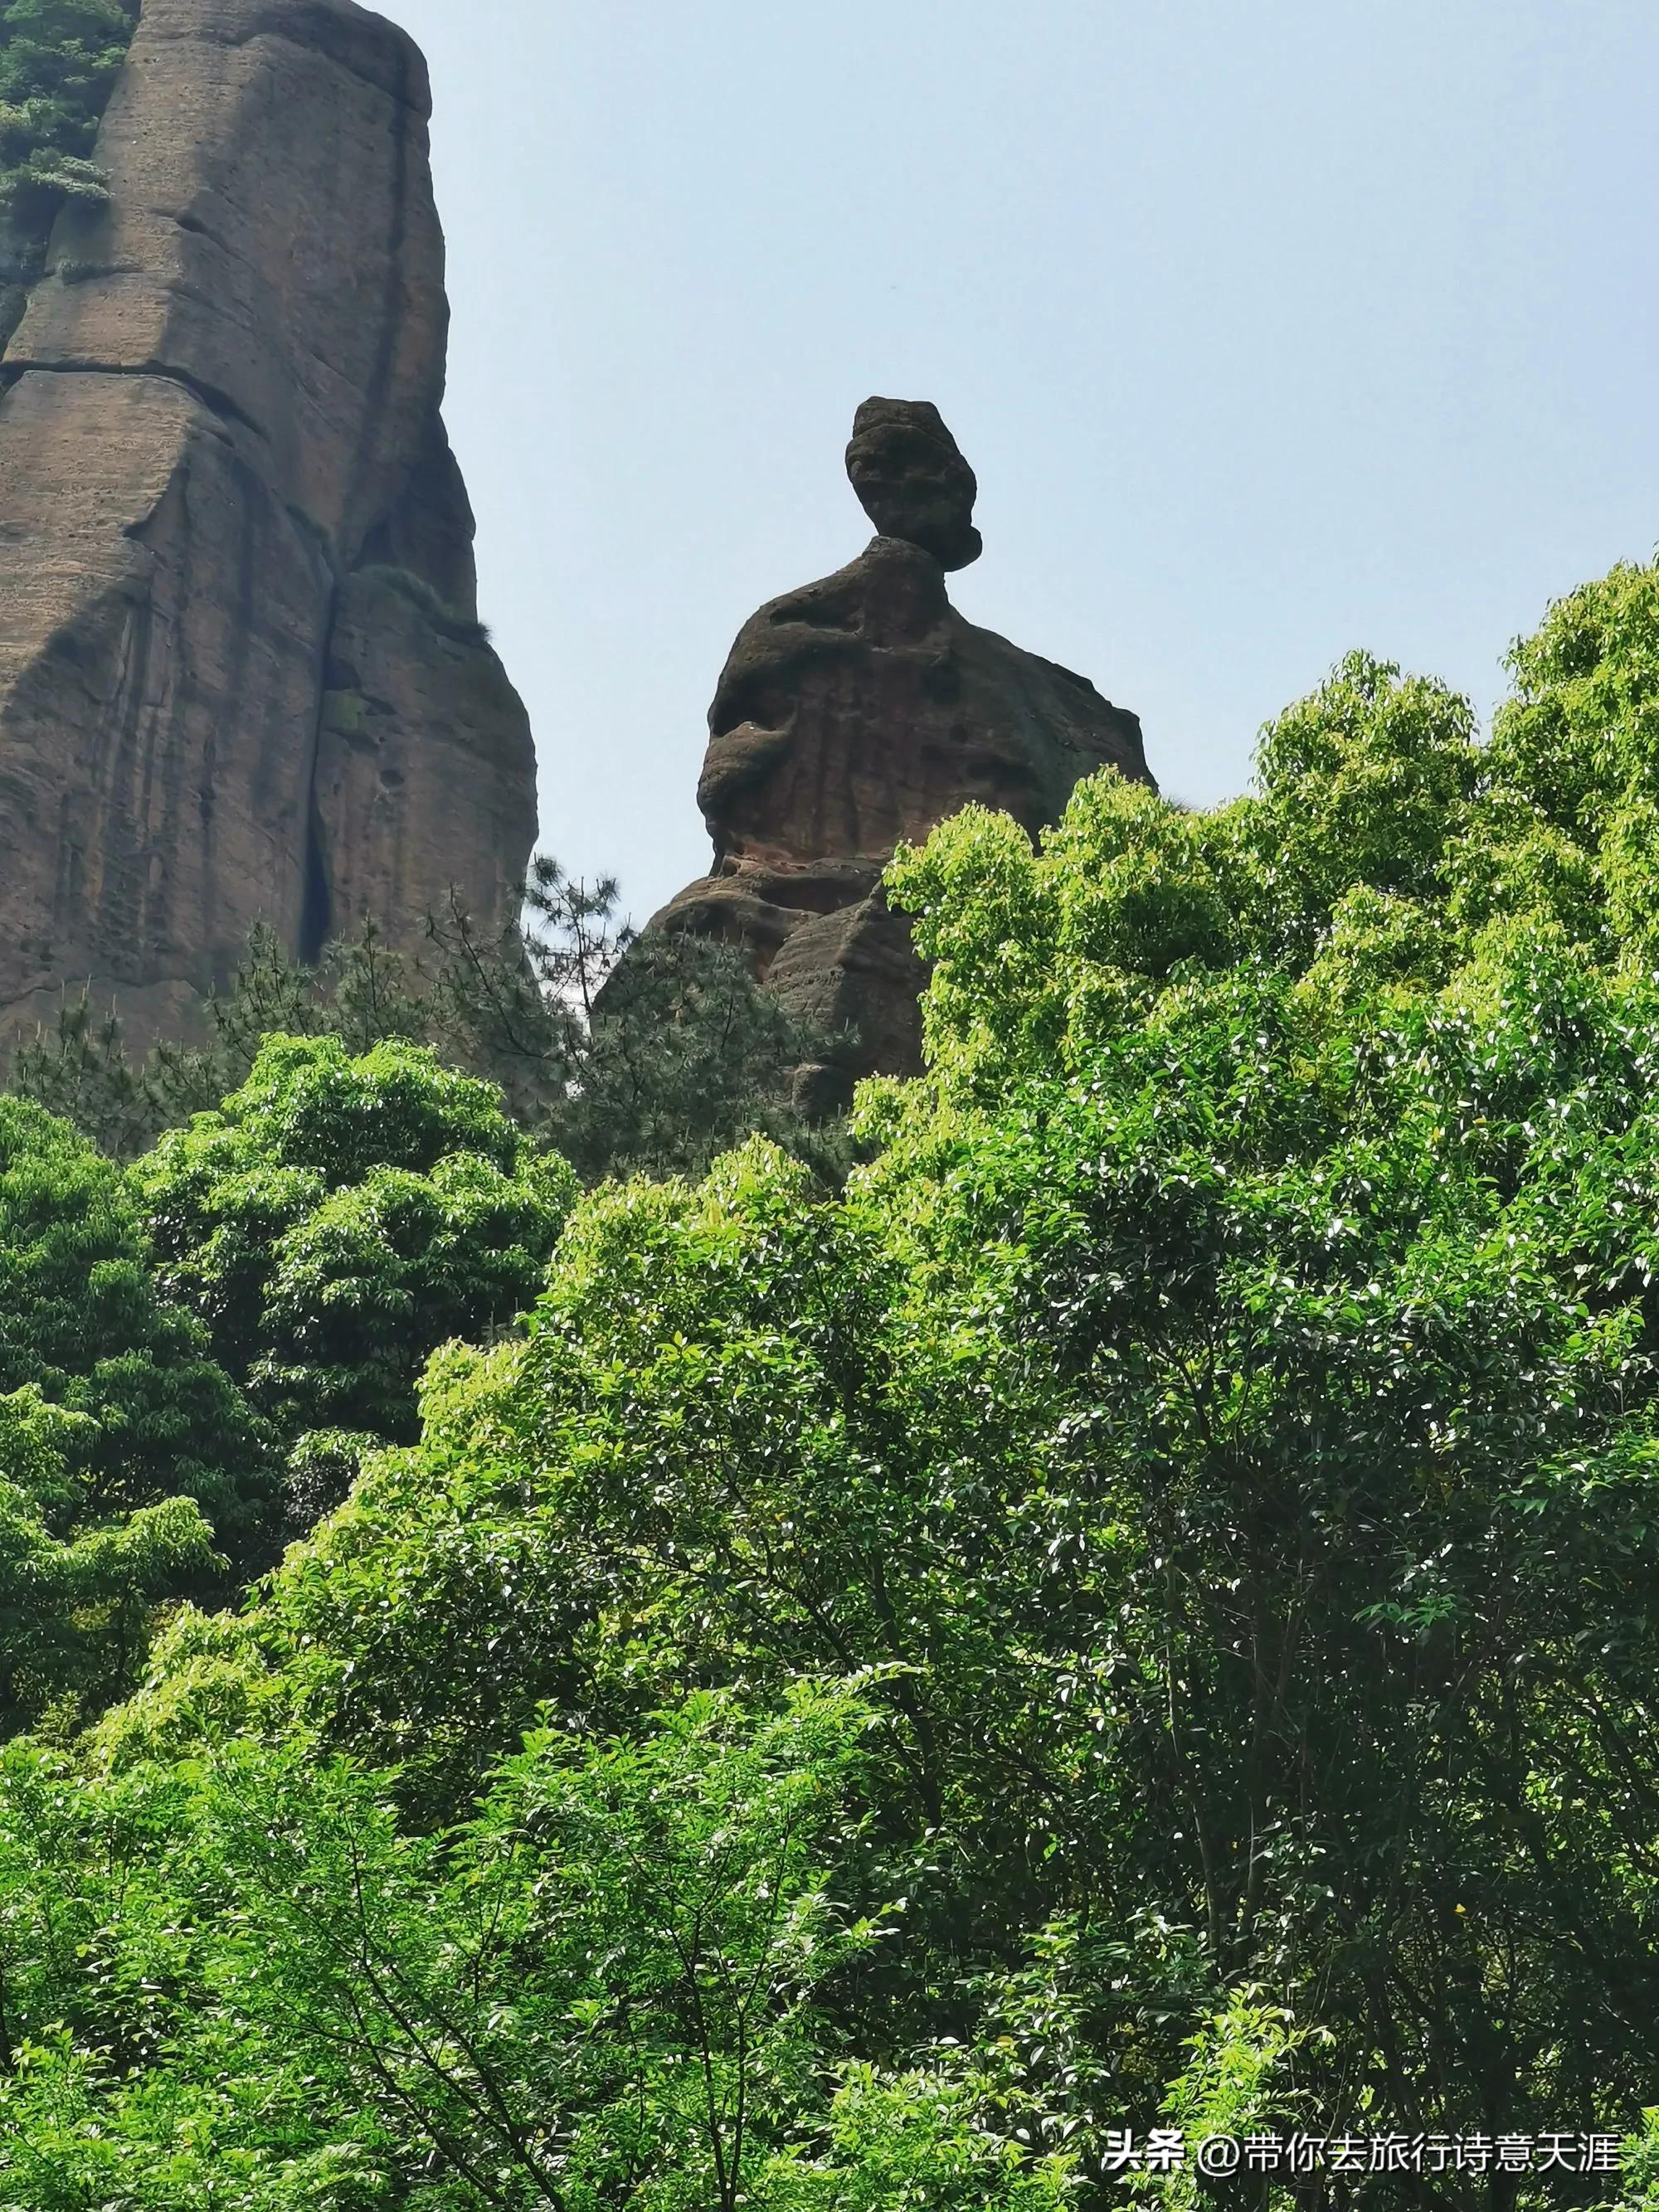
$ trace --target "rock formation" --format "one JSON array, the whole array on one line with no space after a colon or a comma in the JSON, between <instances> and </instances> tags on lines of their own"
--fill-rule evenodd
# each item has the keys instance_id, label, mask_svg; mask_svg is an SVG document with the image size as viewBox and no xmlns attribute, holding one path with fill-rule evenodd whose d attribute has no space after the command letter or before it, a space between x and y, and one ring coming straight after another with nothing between
<instances>
[{"instance_id":1,"label":"rock formation","mask_svg":"<svg viewBox=\"0 0 1659 2212\"><path fill-rule=\"evenodd\" d=\"M833 1064L802 1070L803 1103L832 1105L861 1073L912 1073L920 1064L919 994L926 980L904 921L887 909L879 878L898 842L916 841L972 800L1010 812L1033 835L1057 818L1079 779L1106 765L1149 784L1138 718L1105 701L1089 681L969 623L950 605L945 573L977 558L981 541L971 521L976 479L932 404L872 398L857 410L848 472L878 535L850 566L763 606L741 630L718 685L698 799L714 842L714 868L653 918L653 929L690 928L742 945L768 989L823 1033L856 1032Z\"/></svg>"},{"instance_id":2,"label":"rock formation","mask_svg":"<svg viewBox=\"0 0 1659 2212\"><path fill-rule=\"evenodd\" d=\"M428 165L428 85L422 57L404 33L349 0L149 0L98 142L110 203L62 214L34 281L15 252L0 268L0 308L13 328L0 367L0 1031L32 1027L67 981L114 997L139 1037L185 1024L200 988L228 975L256 918L306 957L368 914L405 939L455 890L486 926L507 918L535 835L533 752L524 711L477 620L471 510L441 422L447 322L442 246Z\"/></svg>"}]
</instances>

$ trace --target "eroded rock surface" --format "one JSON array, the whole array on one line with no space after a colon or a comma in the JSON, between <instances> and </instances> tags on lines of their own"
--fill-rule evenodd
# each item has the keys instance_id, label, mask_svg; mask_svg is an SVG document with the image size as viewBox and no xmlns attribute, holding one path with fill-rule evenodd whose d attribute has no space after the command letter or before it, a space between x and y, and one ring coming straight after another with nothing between
<instances>
[{"instance_id":1,"label":"eroded rock surface","mask_svg":"<svg viewBox=\"0 0 1659 2212\"><path fill-rule=\"evenodd\" d=\"M524 711L477 621L471 514L441 422L447 324L442 241L430 185L425 64L403 32L349 0L148 0L96 153L110 182L109 207L61 216L0 364L0 1029L16 1034L82 981L116 1000L140 1038L179 1025L204 986L228 974L256 918L306 957L366 913L410 941L453 888L490 927L507 915L536 832L533 752Z\"/></svg>"},{"instance_id":2,"label":"eroded rock surface","mask_svg":"<svg viewBox=\"0 0 1659 2212\"><path fill-rule=\"evenodd\" d=\"M970 801L1010 812L1032 835L1057 818L1078 781L1105 765L1150 784L1138 718L1103 699L1089 681L967 622L949 603L945 569L975 557L980 541L971 522L975 480L936 411L927 404L872 399L859 410L848 468L866 510L887 528L846 568L764 605L740 631L716 691L698 800L714 842L714 866L653 919L653 928L690 927L743 945L768 988L823 1031L856 1031L836 1063L802 1072L811 1103L832 1104L862 1073L911 1073L920 1066L919 994L926 979L904 920L887 910L879 878L897 843L919 839Z\"/></svg>"},{"instance_id":3,"label":"eroded rock surface","mask_svg":"<svg viewBox=\"0 0 1659 2212\"><path fill-rule=\"evenodd\" d=\"M879 535L902 539L934 554L945 571L964 568L980 556L983 543L971 520L978 489L976 478L933 403L871 398L858 408L846 458L848 476L860 502Z\"/></svg>"}]
</instances>

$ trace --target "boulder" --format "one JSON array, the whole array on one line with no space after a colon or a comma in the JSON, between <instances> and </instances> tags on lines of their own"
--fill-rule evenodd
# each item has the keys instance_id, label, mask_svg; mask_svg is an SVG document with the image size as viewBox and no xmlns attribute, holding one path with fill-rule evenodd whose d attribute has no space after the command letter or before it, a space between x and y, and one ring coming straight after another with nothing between
<instances>
[{"instance_id":1,"label":"boulder","mask_svg":"<svg viewBox=\"0 0 1659 2212\"><path fill-rule=\"evenodd\" d=\"M846 458L848 475L860 502L878 534L904 540L933 553L947 572L967 566L980 556L983 542L972 520L978 482L933 404L872 397L859 407Z\"/></svg>"}]
</instances>

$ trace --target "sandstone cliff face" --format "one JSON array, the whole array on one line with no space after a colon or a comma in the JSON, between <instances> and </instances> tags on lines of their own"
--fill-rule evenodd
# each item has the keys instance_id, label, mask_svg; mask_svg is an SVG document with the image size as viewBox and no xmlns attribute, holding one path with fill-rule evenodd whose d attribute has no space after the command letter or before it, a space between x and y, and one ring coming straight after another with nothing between
<instances>
[{"instance_id":1,"label":"sandstone cliff face","mask_svg":"<svg viewBox=\"0 0 1659 2212\"><path fill-rule=\"evenodd\" d=\"M149 0L98 143L111 204L61 216L0 363L0 1030L30 1027L67 981L114 997L139 1036L179 1025L203 986L229 973L252 921L264 918L305 957L368 913L406 939L453 889L492 927L507 916L535 835L533 751L523 709L477 623L471 513L440 419L447 334L442 246L428 169L428 88L421 56L400 30L347 0Z\"/></svg>"},{"instance_id":2,"label":"sandstone cliff face","mask_svg":"<svg viewBox=\"0 0 1659 2212\"><path fill-rule=\"evenodd\" d=\"M762 981L787 1006L824 1031L857 1030L836 1065L803 1071L805 1103L834 1104L858 1073L914 1072L920 1065L919 994L926 980L903 920L886 908L879 878L898 842L915 842L970 801L1010 812L1033 835L1057 818L1078 781L1105 765L1150 784L1137 718L1104 700L1089 681L969 623L949 604L945 572L977 558L981 540L971 523L975 481L934 409L924 404L872 399L860 408L848 458L854 488L882 532L843 570L764 605L739 633L716 691L698 800L714 842L714 868L653 918L652 928L692 928L744 946Z\"/></svg>"}]
</instances>

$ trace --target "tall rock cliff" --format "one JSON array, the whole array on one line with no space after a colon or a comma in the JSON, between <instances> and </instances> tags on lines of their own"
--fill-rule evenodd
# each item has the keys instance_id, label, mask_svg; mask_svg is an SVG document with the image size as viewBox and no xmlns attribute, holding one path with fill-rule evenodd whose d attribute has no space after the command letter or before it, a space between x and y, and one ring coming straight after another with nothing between
<instances>
[{"instance_id":1,"label":"tall rock cliff","mask_svg":"<svg viewBox=\"0 0 1659 2212\"><path fill-rule=\"evenodd\" d=\"M690 929L743 946L762 981L789 1008L826 1033L853 1032L835 1063L802 1070L804 1104L834 1106L860 1073L914 1072L920 1065L919 995L926 980L904 921L886 908L880 877L899 842L916 842L970 801L1011 812L1032 835L1057 818L1078 781L1105 765L1150 785L1138 718L1103 698L1091 682L969 623L950 605L945 576L979 557L975 476L931 404L872 398L859 409L846 462L855 490L879 534L848 567L764 605L740 631L716 690L698 799L714 843L714 867L653 918L652 929Z\"/></svg>"},{"instance_id":2,"label":"tall rock cliff","mask_svg":"<svg viewBox=\"0 0 1659 2212\"><path fill-rule=\"evenodd\" d=\"M0 1034L32 1026L68 981L115 999L140 1037L186 1024L201 988L228 975L253 921L264 918L304 957L368 915L409 939L453 889L487 926L507 917L535 835L534 757L524 709L477 622L471 511L441 420L447 325L442 243L428 167L428 84L422 58L404 33L349 0L148 0L96 148L110 200L58 216L39 273L13 301L0 375Z\"/></svg>"}]
</instances>

